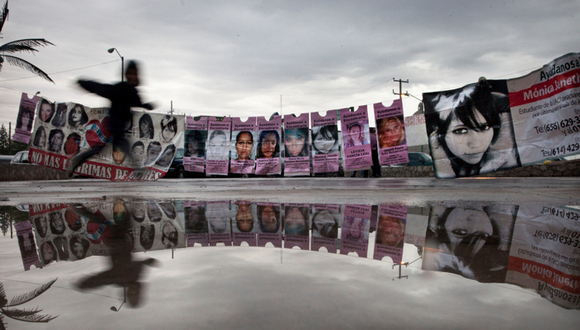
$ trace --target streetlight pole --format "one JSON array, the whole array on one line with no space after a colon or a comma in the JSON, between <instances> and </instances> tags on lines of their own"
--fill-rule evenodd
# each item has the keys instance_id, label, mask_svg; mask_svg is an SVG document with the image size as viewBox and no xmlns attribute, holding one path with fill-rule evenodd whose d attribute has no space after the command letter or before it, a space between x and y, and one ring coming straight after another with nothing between
<instances>
[{"instance_id":1,"label":"streetlight pole","mask_svg":"<svg viewBox=\"0 0 580 330\"><path fill-rule=\"evenodd\" d=\"M116 48L110 48L109 50L108 48L108 53L113 53L115 50L120 57L122 62L121 71L121 80L123 83L124 79L124 57L120 54Z\"/></svg>"}]
</instances>

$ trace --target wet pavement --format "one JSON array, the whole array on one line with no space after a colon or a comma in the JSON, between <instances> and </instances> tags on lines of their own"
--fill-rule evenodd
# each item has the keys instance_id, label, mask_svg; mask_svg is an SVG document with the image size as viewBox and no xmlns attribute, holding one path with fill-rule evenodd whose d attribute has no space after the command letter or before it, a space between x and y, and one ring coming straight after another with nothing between
<instances>
[{"instance_id":1,"label":"wet pavement","mask_svg":"<svg viewBox=\"0 0 580 330\"><path fill-rule=\"evenodd\" d=\"M568 178L435 180L416 179L273 178L269 179L200 179L131 183L85 180L0 183L0 209L3 219L9 217L18 222L11 227L3 226L4 236L0 236L0 318L6 329L100 329L117 328L228 329L397 328L420 329L493 328L576 329L580 316L580 179ZM36 308L43 311L20 317L16 310ZM25 294L39 288L30 301ZM22 320L48 321L40 325Z\"/></svg>"}]
</instances>

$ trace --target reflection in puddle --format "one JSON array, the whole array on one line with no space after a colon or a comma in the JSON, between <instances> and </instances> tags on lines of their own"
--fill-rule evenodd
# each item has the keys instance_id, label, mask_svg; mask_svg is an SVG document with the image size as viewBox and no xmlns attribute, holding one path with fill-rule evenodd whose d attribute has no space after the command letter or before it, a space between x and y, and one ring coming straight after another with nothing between
<instances>
[{"instance_id":1,"label":"reflection in puddle","mask_svg":"<svg viewBox=\"0 0 580 330\"><path fill-rule=\"evenodd\" d=\"M580 309L580 213L575 208L534 205L487 205L464 207L428 206L420 208L401 205L355 205L292 203L271 203L240 201L177 201L166 202L118 200L84 205L51 204L30 206L30 220L16 224L24 268L43 267L56 262L81 260L91 256L110 256L110 267L97 274L90 275L77 284L82 290L108 285L115 285L125 288L129 307L137 307L144 290L140 277L144 266L156 265L156 261L133 253L157 250L214 246L251 246L300 249L355 256L369 259L391 261L395 264L409 264L410 260L403 260L404 249L414 249L422 253L422 270L454 273L484 283L508 283L535 290L544 298L559 306L569 309Z\"/></svg>"}]
</instances>

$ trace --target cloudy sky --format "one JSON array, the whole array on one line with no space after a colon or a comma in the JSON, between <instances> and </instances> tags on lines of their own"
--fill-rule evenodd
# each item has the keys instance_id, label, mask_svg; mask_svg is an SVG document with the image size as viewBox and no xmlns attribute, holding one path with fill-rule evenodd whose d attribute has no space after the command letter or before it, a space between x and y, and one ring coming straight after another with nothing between
<instances>
[{"instance_id":1,"label":"cloudy sky","mask_svg":"<svg viewBox=\"0 0 580 330\"><path fill-rule=\"evenodd\" d=\"M121 62L119 56L106 50L114 46L127 59L139 59L142 63L142 99L156 102L158 112L168 112L172 100L176 112L194 115L268 116L276 110L285 114L321 111L382 102L388 106L397 97L398 85L392 78L410 80L402 89L420 99L422 93L455 88L474 82L482 75L490 79L501 79L521 76L564 54L577 51L580 1L487 1L483 2L443 1L210 1L169 0L165 1L129 0L71 1L9 0L9 20L4 25L1 43L26 38L45 38L56 45L41 49L36 55L26 54L20 55L50 74L55 84L45 81L22 69L4 64L0 76L0 124L15 123L21 92L37 93L53 101L81 103L91 107L106 106L107 102L76 87L75 80L82 77L113 83L121 78ZM404 97L405 114L410 115L417 110L418 100L412 97Z\"/></svg>"}]
</instances>

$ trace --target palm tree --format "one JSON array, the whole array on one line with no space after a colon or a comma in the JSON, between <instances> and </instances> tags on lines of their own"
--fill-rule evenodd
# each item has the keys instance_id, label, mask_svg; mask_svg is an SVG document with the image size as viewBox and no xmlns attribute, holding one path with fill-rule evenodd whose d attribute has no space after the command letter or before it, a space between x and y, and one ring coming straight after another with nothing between
<instances>
[{"instance_id":1,"label":"palm tree","mask_svg":"<svg viewBox=\"0 0 580 330\"><path fill-rule=\"evenodd\" d=\"M37 314L42 311L37 307L33 309L21 309L9 308L16 306L21 305L34 299L46 291L55 283L57 279L55 279L46 283L40 287L30 292L19 296L13 297L9 304L7 304L8 301L2 284L0 281L0 330L5 330L6 328L2 318L5 316L20 321L38 323L46 323L56 318L58 316L42 315Z\"/></svg>"},{"instance_id":2,"label":"palm tree","mask_svg":"<svg viewBox=\"0 0 580 330\"><path fill-rule=\"evenodd\" d=\"M0 46L0 72L5 59L9 65L16 66L34 73L47 80L53 83L54 82L46 73L36 66L21 58L11 55L6 55L8 54L20 52L27 52L34 53L39 51L35 47L42 47L54 44L44 39L34 38L36 39L22 39L6 43ZM7 0L0 12L0 33L8 15L8 0Z\"/></svg>"}]
</instances>

